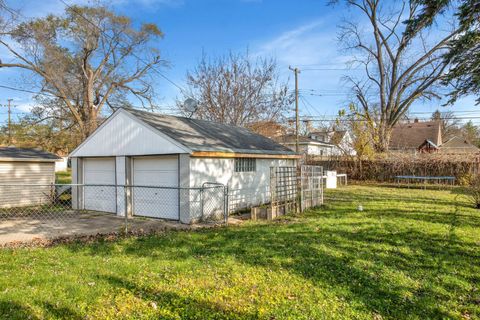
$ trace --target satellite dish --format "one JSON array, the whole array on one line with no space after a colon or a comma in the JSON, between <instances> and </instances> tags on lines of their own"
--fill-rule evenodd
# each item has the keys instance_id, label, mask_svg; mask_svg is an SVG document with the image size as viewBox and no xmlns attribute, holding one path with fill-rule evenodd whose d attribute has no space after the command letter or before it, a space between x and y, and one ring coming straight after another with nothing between
<instances>
[{"instance_id":1,"label":"satellite dish","mask_svg":"<svg viewBox=\"0 0 480 320\"><path fill-rule=\"evenodd\" d=\"M185 111L189 112L191 117L195 111L196 111L198 106L198 102L195 99L191 98L187 98L184 102L184 107Z\"/></svg>"}]
</instances>

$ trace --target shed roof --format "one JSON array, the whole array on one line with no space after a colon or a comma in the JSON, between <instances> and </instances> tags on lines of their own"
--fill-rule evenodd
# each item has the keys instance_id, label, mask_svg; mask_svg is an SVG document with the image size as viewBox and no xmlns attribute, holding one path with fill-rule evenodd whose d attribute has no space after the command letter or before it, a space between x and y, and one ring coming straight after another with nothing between
<instances>
[{"instance_id":1,"label":"shed roof","mask_svg":"<svg viewBox=\"0 0 480 320\"><path fill-rule=\"evenodd\" d=\"M0 159L24 160L40 160L53 161L61 159L61 158L52 153L36 149L30 148L22 148L12 147L0 147Z\"/></svg>"},{"instance_id":2,"label":"shed roof","mask_svg":"<svg viewBox=\"0 0 480 320\"><path fill-rule=\"evenodd\" d=\"M131 114L141 121L156 129L193 151L216 151L240 153L280 155L296 155L296 153L284 146L268 138L253 132L247 129L231 125L227 125L209 121L161 114L135 109L124 108L124 110Z\"/></svg>"}]
</instances>

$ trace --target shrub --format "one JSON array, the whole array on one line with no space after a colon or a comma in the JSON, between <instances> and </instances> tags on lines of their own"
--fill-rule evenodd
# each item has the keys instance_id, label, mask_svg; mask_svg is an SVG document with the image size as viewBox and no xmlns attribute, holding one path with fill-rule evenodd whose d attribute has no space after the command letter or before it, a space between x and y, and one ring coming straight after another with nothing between
<instances>
[{"instance_id":1,"label":"shrub","mask_svg":"<svg viewBox=\"0 0 480 320\"><path fill-rule=\"evenodd\" d=\"M480 210L480 176L476 174L476 176L472 178L470 183L466 190L466 193L469 198L478 210L479 208Z\"/></svg>"},{"instance_id":2,"label":"shrub","mask_svg":"<svg viewBox=\"0 0 480 320\"><path fill-rule=\"evenodd\" d=\"M464 173L458 177L458 184L461 186L470 186L472 183L473 178L474 180L474 175L470 173Z\"/></svg>"}]
</instances>

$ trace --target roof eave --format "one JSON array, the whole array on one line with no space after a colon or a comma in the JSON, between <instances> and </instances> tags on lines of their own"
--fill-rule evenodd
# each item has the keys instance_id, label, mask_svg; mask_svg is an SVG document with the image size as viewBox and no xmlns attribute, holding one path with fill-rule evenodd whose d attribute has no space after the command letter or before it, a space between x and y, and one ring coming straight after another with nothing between
<instances>
[{"instance_id":1,"label":"roof eave","mask_svg":"<svg viewBox=\"0 0 480 320\"><path fill-rule=\"evenodd\" d=\"M24 158L6 157L0 157L0 162L55 162L63 160L60 158L55 159L43 158Z\"/></svg>"},{"instance_id":2,"label":"roof eave","mask_svg":"<svg viewBox=\"0 0 480 320\"><path fill-rule=\"evenodd\" d=\"M211 158L251 158L274 159L297 159L301 158L301 155L294 153L285 153L263 152L259 153L251 152L244 153L240 152L211 151L194 151L191 155L192 157Z\"/></svg>"}]
</instances>

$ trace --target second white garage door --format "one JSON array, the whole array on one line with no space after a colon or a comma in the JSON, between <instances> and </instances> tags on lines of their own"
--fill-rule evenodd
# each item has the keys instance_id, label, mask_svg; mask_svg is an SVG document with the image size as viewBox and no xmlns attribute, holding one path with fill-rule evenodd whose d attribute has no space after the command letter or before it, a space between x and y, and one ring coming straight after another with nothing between
<instances>
[{"instance_id":1,"label":"second white garage door","mask_svg":"<svg viewBox=\"0 0 480 320\"><path fill-rule=\"evenodd\" d=\"M178 182L178 156L163 156L161 157L138 157L133 159L133 183L135 186L133 192L133 215L177 220L179 217L179 201ZM160 188L143 188L138 186L157 186ZM174 187L172 189L159 187Z\"/></svg>"}]
</instances>

